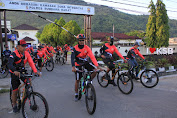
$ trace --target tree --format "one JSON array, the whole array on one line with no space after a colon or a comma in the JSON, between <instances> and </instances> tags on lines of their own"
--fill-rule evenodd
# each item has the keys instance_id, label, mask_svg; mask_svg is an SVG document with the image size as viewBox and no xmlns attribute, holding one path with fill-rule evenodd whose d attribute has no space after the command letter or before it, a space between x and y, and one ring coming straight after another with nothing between
<instances>
[{"instance_id":1,"label":"tree","mask_svg":"<svg viewBox=\"0 0 177 118\"><path fill-rule=\"evenodd\" d=\"M58 26L52 23L47 25L46 25L43 30L41 34L39 36L39 33L35 35L39 37L40 42L46 43L50 43L51 45L55 46L59 44L61 44L59 45L63 44L63 41L59 39L60 34L62 31L61 27ZM57 20L56 18L55 23L56 23L60 25L60 26L64 26L65 24L65 22L63 18L61 16L60 20Z\"/></svg>"},{"instance_id":2,"label":"tree","mask_svg":"<svg viewBox=\"0 0 177 118\"><path fill-rule=\"evenodd\" d=\"M146 39L145 40L148 46L153 48L156 47L157 43L155 43L156 41L156 11L155 6L152 0L151 0L150 5L147 7L151 9L149 11L150 13L147 25L146 26Z\"/></svg>"},{"instance_id":3,"label":"tree","mask_svg":"<svg viewBox=\"0 0 177 118\"><path fill-rule=\"evenodd\" d=\"M160 0L158 0L156 4L156 8L157 6L156 11L156 36L157 40L158 44L157 42L157 47L161 47L163 46L168 47L169 45L169 30L168 19L167 12L165 6L165 4Z\"/></svg>"},{"instance_id":4,"label":"tree","mask_svg":"<svg viewBox=\"0 0 177 118\"><path fill-rule=\"evenodd\" d=\"M151 2L149 6L150 10L149 12L151 13L149 17L148 22L146 26L147 27L146 32L146 41L148 46L155 48L159 48L163 46L168 47L169 43L169 31L168 18L166 10L165 5L161 0L157 0L156 7L155 9L155 6L152 1L152 0L151 1Z\"/></svg>"},{"instance_id":5,"label":"tree","mask_svg":"<svg viewBox=\"0 0 177 118\"><path fill-rule=\"evenodd\" d=\"M63 44L64 45L65 44L69 44L70 45L74 44L75 41L77 41L75 37L69 33L64 30L62 30L62 31L59 38L60 38L60 40L64 41ZM70 21L64 25L65 30L66 29L75 35L79 34L81 30L77 23L75 22L77 21L72 20Z\"/></svg>"}]
</instances>

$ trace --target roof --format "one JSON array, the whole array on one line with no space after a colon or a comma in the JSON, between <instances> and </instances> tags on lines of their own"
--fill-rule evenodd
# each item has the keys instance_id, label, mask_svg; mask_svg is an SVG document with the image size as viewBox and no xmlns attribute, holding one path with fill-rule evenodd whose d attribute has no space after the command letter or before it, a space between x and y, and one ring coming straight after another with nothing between
<instances>
[{"instance_id":1,"label":"roof","mask_svg":"<svg viewBox=\"0 0 177 118\"><path fill-rule=\"evenodd\" d=\"M26 24L21 24L23 25L20 25L16 27L15 27L11 29L20 30L40 30L32 26L30 26Z\"/></svg>"},{"instance_id":2,"label":"roof","mask_svg":"<svg viewBox=\"0 0 177 118\"><path fill-rule=\"evenodd\" d=\"M35 41L35 40L29 37L22 38L26 41Z\"/></svg>"},{"instance_id":3,"label":"roof","mask_svg":"<svg viewBox=\"0 0 177 118\"><path fill-rule=\"evenodd\" d=\"M113 33L98 32L97 32L92 32L91 35L94 40L96 40L107 41L107 37L113 36ZM133 39L131 40L138 39L142 39L136 36L129 36L125 34L121 33L114 33L114 36L115 40L126 39Z\"/></svg>"}]
</instances>

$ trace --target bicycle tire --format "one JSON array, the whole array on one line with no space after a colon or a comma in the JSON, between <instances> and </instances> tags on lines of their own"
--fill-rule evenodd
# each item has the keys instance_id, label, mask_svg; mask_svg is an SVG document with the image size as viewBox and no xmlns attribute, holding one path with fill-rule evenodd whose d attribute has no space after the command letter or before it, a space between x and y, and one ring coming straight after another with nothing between
<instances>
[{"instance_id":1,"label":"bicycle tire","mask_svg":"<svg viewBox=\"0 0 177 118\"><path fill-rule=\"evenodd\" d=\"M9 70L6 65L5 72L3 74L1 69L0 75L1 77L0 78L4 78L7 77L8 74L9 74ZM1 68L2 69L2 68Z\"/></svg>"},{"instance_id":2,"label":"bicycle tire","mask_svg":"<svg viewBox=\"0 0 177 118\"><path fill-rule=\"evenodd\" d=\"M25 96L25 97L22 103L22 114L24 118L31 118L30 116L27 116L31 114L31 111L30 114L26 113L25 106L25 104L29 105L28 101L29 99L29 98L33 98L33 99L30 99L31 104L33 105L28 107L30 107L29 110L36 112L34 113L36 114L37 111L39 111L39 103L36 104L37 98L37 97L41 99L39 100L42 100L41 104L42 103L43 103L45 108L45 111L44 116L40 116L40 117L39 116L37 117L40 118L47 118L49 113L49 109L48 104L45 98L40 93L36 92L31 92L29 96ZM35 97L35 102L32 101L34 100L34 95ZM35 118L34 117L33 115L32 118ZM35 115L36 118L37 116Z\"/></svg>"},{"instance_id":3,"label":"bicycle tire","mask_svg":"<svg viewBox=\"0 0 177 118\"><path fill-rule=\"evenodd\" d=\"M152 88L156 86L158 84L159 80L159 78L157 74L154 70L150 70L148 69L146 70L145 70L141 73L140 77L140 81L142 85L148 88ZM152 75L153 75L157 78L156 79L154 83L155 84L150 85L148 84L153 83L151 82L155 80L153 79L152 81L152 76L145 79L147 79L146 83L145 80L144 82L142 77L145 76L142 74L146 74L148 73L144 73L146 72L150 73L151 71Z\"/></svg>"},{"instance_id":4,"label":"bicycle tire","mask_svg":"<svg viewBox=\"0 0 177 118\"><path fill-rule=\"evenodd\" d=\"M20 96L18 91L17 96L17 108L19 112L21 108L21 101ZM11 99L12 93L12 88L10 86L10 102L12 107L13 107L12 102L12 97Z\"/></svg>"},{"instance_id":5,"label":"bicycle tire","mask_svg":"<svg viewBox=\"0 0 177 118\"><path fill-rule=\"evenodd\" d=\"M118 88L122 93L128 95L126 94L130 94L133 90L133 85L134 87L133 81L129 74L125 73L121 73L118 78L117 80L117 84ZM123 89L124 86L124 88L128 86L129 85L131 86L126 90Z\"/></svg>"},{"instance_id":6,"label":"bicycle tire","mask_svg":"<svg viewBox=\"0 0 177 118\"><path fill-rule=\"evenodd\" d=\"M104 88L105 88L109 85L108 80L107 81L105 74L106 76L106 71L104 70L105 71L98 72L97 76L97 80L100 86Z\"/></svg>"},{"instance_id":7,"label":"bicycle tire","mask_svg":"<svg viewBox=\"0 0 177 118\"><path fill-rule=\"evenodd\" d=\"M89 114L91 115L95 112L96 108L96 93L93 85L89 83L89 84L86 85L86 90L85 97L86 107ZM89 105L89 100L92 100L93 102L93 106L91 109ZM90 87L92 96L89 96L89 91L88 91Z\"/></svg>"},{"instance_id":8,"label":"bicycle tire","mask_svg":"<svg viewBox=\"0 0 177 118\"><path fill-rule=\"evenodd\" d=\"M50 61L47 61L46 64L46 70L48 71L52 71L54 67L54 63Z\"/></svg>"},{"instance_id":9,"label":"bicycle tire","mask_svg":"<svg viewBox=\"0 0 177 118\"><path fill-rule=\"evenodd\" d=\"M82 93L81 86L81 84L82 86L81 81L79 81L78 94L78 99L79 101L82 97Z\"/></svg>"}]
</instances>

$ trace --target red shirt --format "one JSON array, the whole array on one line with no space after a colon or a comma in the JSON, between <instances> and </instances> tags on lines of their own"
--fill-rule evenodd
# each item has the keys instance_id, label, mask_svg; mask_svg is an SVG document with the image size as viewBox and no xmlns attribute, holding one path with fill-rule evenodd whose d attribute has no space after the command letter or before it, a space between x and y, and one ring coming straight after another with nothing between
<instances>
[{"instance_id":1,"label":"red shirt","mask_svg":"<svg viewBox=\"0 0 177 118\"><path fill-rule=\"evenodd\" d=\"M46 58L46 55L44 51L41 51L37 50L37 54L41 59L42 57Z\"/></svg>"},{"instance_id":2,"label":"red shirt","mask_svg":"<svg viewBox=\"0 0 177 118\"><path fill-rule=\"evenodd\" d=\"M37 70L32 59L30 55L27 51L24 52L25 58L23 61L24 62L21 62L22 60L23 55L21 53L20 54L18 50L16 50L10 55L9 60L9 68L11 73L14 73L12 72L16 71L16 65L20 63L24 63L24 65L28 62L34 73L38 72L37 71Z\"/></svg>"},{"instance_id":3,"label":"red shirt","mask_svg":"<svg viewBox=\"0 0 177 118\"><path fill-rule=\"evenodd\" d=\"M47 48L49 49L48 50L52 53L54 52L55 54L56 52L52 46L51 46Z\"/></svg>"},{"instance_id":4,"label":"red shirt","mask_svg":"<svg viewBox=\"0 0 177 118\"><path fill-rule=\"evenodd\" d=\"M81 58L83 59L87 57L88 56L89 56L95 66L99 66L98 65L97 61L90 48L86 45L84 45L84 48L80 49L78 46L79 45L74 46L73 51L73 53L74 53L76 58ZM72 63L72 66L80 66L78 62L77 64L77 59L76 59L75 63L76 64ZM73 58L70 60L75 60Z\"/></svg>"}]
</instances>

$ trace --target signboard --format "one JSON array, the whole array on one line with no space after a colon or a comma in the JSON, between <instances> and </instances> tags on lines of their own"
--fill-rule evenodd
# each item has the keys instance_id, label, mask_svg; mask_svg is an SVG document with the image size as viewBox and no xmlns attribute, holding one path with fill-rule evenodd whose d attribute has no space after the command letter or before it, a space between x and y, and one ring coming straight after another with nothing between
<instances>
[{"instance_id":1,"label":"signboard","mask_svg":"<svg viewBox=\"0 0 177 118\"><path fill-rule=\"evenodd\" d=\"M157 55L168 54L173 54L173 48L147 48L147 53L148 55L149 51L150 51L152 55L155 51Z\"/></svg>"},{"instance_id":2,"label":"signboard","mask_svg":"<svg viewBox=\"0 0 177 118\"><path fill-rule=\"evenodd\" d=\"M7 39L11 39L13 41L17 39L16 36L17 38L16 34L7 34ZM2 37L5 37L5 34L3 32Z\"/></svg>"},{"instance_id":3,"label":"signboard","mask_svg":"<svg viewBox=\"0 0 177 118\"><path fill-rule=\"evenodd\" d=\"M0 0L0 9L12 10L25 11L30 11L43 12L60 13L77 14L90 15L94 15L94 7L86 6L71 5L67 4L62 4L52 3L42 2L26 1L9 0Z\"/></svg>"}]
</instances>

